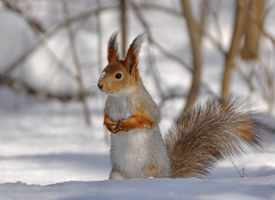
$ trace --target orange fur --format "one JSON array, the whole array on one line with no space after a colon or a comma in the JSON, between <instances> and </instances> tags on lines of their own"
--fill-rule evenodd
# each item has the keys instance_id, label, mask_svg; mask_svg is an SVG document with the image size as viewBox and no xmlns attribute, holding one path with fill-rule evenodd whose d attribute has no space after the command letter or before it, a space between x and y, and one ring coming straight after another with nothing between
<instances>
[{"instance_id":1,"label":"orange fur","mask_svg":"<svg viewBox=\"0 0 275 200\"><path fill-rule=\"evenodd\" d=\"M149 116L144 112L139 112L139 111L134 113L133 116L126 120L122 120L118 122L114 122L110 120L107 113L107 109L105 109L104 112L105 116L104 117L104 124L109 131L114 134L115 134L122 131L129 131L133 129L147 129L151 128L154 124L153 120L151 120Z\"/></svg>"},{"instance_id":2,"label":"orange fur","mask_svg":"<svg viewBox=\"0 0 275 200\"><path fill-rule=\"evenodd\" d=\"M124 64L127 70L134 78L137 82L140 79L138 71L138 57L140 50L142 42L143 44L144 38L144 34L139 34L141 35L137 36L130 46L127 52L124 62Z\"/></svg>"},{"instance_id":3,"label":"orange fur","mask_svg":"<svg viewBox=\"0 0 275 200\"><path fill-rule=\"evenodd\" d=\"M137 128L143 129L147 129L151 128L154 124L154 123L145 112L138 112L138 111L134 113L132 117L131 117L127 120L123 120L119 121L118 126L118 132L123 131L128 131L134 129L139 129Z\"/></svg>"},{"instance_id":4,"label":"orange fur","mask_svg":"<svg viewBox=\"0 0 275 200\"><path fill-rule=\"evenodd\" d=\"M118 122L114 122L110 120L107 113L107 109L105 107L104 114L104 124L108 130L112 133L116 134L117 133L116 129L117 131Z\"/></svg>"},{"instance_id":5,"label":"orange fur","mask_svg":"<svg viewBox=\"0 0 275 200\"><path fill-rule=\"evenodd\" d=\"M240 137L249 142L249 141L253 140L254 134L254 128L253 130L254 125L252 121L251 120L241 126L239 129L240 129Z\"/></svg>"},{"instance_id":6,"label":"orange fur","mask_svg":"<svg viewBox=\"0 0 275 200\"><path fill-rule=\"evenodd\" d=\"M104 71L106 74L104 78L99 81L99 84L103 85L103 91L110 92L115 92L120 91L127 88L135 86L137 84L136 79L131 76L129 76L127 71L125 68L125 67L122 62L117 61L110 64L104 69ZM117 73L121 73L122 74L122 78L120 79L116 79L115 76Z\"/></svg>"},{"instance_id":7,"label":"orange fur","mask_svg":"<svg viewBox=\"0 0 275 200\"><path fill-rule=\"evenodd\" d=\"M124 60L120 60L119 58L117 38L117 33L114 33L111 37L108 44L108 63L109 63L103 72L107 74L102 76L98 83L98 87L103 91L109 93L117 92L126 89L128 89L133 86L136 86L140 79L138 68L138 56L142 43L144 39L144 35L139 35L132 43L129 48ZM122 74L122 77L117 79L115 75L119 73Z\"/></svg>"},{"instance_id":8,"label":"orange fur","mask_svg":"<svg viewBox=\"0 0 275 200\"><path fill-rule=\"evenodd\" d=\"M133 49L130 48L125 59L124 63L127 68L130 73L131 71L131 74L133 74L135 80L138 81L139 79L139 75L137 65L138 67L138 57L137 52Z\"/></svg>"},{"instance_id":9,"label":"orange fur","mask_svg":"<svg viewBox=\"0 0 275 200\"><path fill-rule=\"evenodd\" d=\"M262 146L262 139L259 133L260 123L253 120L251 113L242 111L244 105L241 102L231 98L225 99L219 99L217 98L208 100L205 105L201 105L194 109L184 113L166 135L165 141L162 139L158 124L160 120L160 111L143 84L139 76L138 63L138 56L144 37L142 34L135 38L130 46L124 60L119 60L118 47L116 40L117 35L116 33L111 36L109 41L108 52L108 65L104 70L100 77L98 84L98 88L109 95L104 112L104 124L109 131L114 134L121 132L126 132L131 130L140 129L131 133L123 133L116 135L112 135L111 150L111 160L113 168L110 175L110 179L119 179L153 177L157 178L168 177L176 178L181 177L200 177L209 173L209 171L218 160L231 156L236 156L242 153L246 153L248 148L243 148L243 142L254 150Z\"/></svg>"},{"instance_id":10,"label":"orange fur","mask_svg":"<svg viewBox=\"0 0 275 200\"><path fill-rule=\"evenodd\" d=\"M146 175L150 177L151 176L155 178L159 178L160 176L158 172L157 173L157 169L156 165L152 164L148 164L150 165L146 165L143 169Z\"/></svg>"}]
</instances>

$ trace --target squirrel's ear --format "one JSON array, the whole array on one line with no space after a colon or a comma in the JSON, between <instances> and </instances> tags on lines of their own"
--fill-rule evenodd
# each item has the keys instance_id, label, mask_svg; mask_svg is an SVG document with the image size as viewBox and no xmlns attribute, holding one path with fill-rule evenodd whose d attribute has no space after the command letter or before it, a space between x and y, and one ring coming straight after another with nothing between
<instances>
[{"instance_id":1,"label":"squirrel's ear","mask_svg":"<svg viewBox=\"0 0 275 200\"><path fill-rule=\"evenodd\" d=\"M109 40L108 45L108 56L107 58L109 63L114 62L112 61L117 61L119 60L118 45L117 40L117 36L118 32L116 32L112 34Z\"/></svg>"},{"instance_id":2,"label":"squirrel's ear","mask_svg":"<svg viewBox=\"0 0 275 200\"><path fill-rule=\"evenodd\" d=\"M130 46L127 52L124 62L125 66L127 70L130 74L135 75L136 72L137 74L138 57L139 51L140 53L141 46L145 38L145 34L139 34L134 40Z\"/></svg>"}]
</instances>

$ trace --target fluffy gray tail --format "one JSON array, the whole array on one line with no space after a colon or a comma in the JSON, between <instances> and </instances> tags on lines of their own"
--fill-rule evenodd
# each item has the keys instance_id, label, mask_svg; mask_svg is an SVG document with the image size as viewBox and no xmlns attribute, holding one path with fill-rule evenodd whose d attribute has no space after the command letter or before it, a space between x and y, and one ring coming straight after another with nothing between
<instances>
[{"instance_id":1,"label":"fluffy gray tail","mask_svg":"<svg viewBox=\"0 0 275 200\"><path fill-rule=\"evenodd\" d=\"M167 150L170 158L172 173L173 177L200 177L208 174L210 170L216 162L216 161L228 156L236 156L250 149L256 149L262 146L262 140L259 131L261 124L252 118L252 113L245 111L246 103L231 98L227 100L219 99L209 99L206 104L199 106L192 111L184 114L175 126L171 128L165 139L167 146Z\"/></svg>"}]
</instances>

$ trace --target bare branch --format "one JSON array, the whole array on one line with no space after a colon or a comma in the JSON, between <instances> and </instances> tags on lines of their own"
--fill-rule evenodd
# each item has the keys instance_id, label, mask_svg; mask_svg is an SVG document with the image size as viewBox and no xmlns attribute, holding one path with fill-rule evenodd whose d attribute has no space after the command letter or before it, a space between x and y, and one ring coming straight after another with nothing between
<instances>
[{"instance_id":1,"label":"bare branch","mask_svg":"<svg viewBox=\"0 0 275 200\"><path fill-rule=\"evenodd\" d=\"M200 84L201 70L201 64L202 66L201 59L201 42L202 32L204 31L200 31L204 28L199 28L199 26L195 20L194 16L193 15L189 0L181 0L182 8L185 14L186 21L188 29L189 36L191 41L192 52L193 58L193 71L191 87L188 95L186 104L182 112L183 113L187 111L192 108L194 104L199 93ZM203 11L203 15L205 15L206 11ZM204 23L204 19L202 22Z\"/></svg>"},{"instance_id":2,"label":"bare branch","mask_svg":"<svg viewBox=\"0 0 275 200\"><path fill-rule=\"evenodd\" d=\"M225 67L223 76L223 80L221 93L224 98L227 98L230 94L230 86L232 77L232 73L235 59L239 51L241 38L243 34L246 20L248 12L247 13L247 8L246 1L244 0L236 0L237 4L237 11L235 19L234 29L233 36L232 36L230 48L225 60Z\"/></svg>"},{"instance_id":3,"label":"bare branch","mask_svg":"<svg viewBox=\"0 0 275 200\"><path fill-rule=\"evenodd\" d=\"M176 17L183 17L185 16L184 12L180 12L176 10L166 7L160 5L156 5L144 3L140 3L138 8L152 10L161 11L170 15L172 15ZM221 52L225 54L226 51L224 49L220 42L215 39L207 30L200 30L204 35L208 37L208 38ZM175 60L179 60L177 61L181 62L181 60L175 57ZM207 3L207 1L203 1L203 4ZM202 27L198 27L199 29ZM201 16L203 16L202 14ZM168 57L170 57L169 55Z\"/></svg>"},{"instance_id":4,"label":"bare branch","mask_svg":"<svg viewBox=\"0 0 275 200\"><path fill-rule=\"evenodd\" d=\"M248 18L247 27L245 31L245 39L241 54L243 60L250 60L257 59L258 55L261 31L262 28L264 12L265 8L266 0L260 0L262 1L254 0L250 0L249 3L249 13Z\"/></svg>"},{"instance_id":5,"label":"bare branch","mask_svg":"<svg viewBox=\"0 0 275 200\"><path fill-rule=\"evenodd\" d=\"M266 96L267 101L269 98L269 110L271 111L273 109L275 96L274 91L275 93L273 78L271 74L267 68L267 67L261 59L260 62L260 66L262 67L264 74L266 78L266 84L268 86L263 88L269 89L268 90L266 94L267 98Z\"/></svg>"},{"instance_id":6,"label":"bare branch","mask_svg":"<svg viewBox=\"0 0 275 200\"><path fill-rule=\"evenodd\" d=\"M62 70L65 73L70 77L74 79L75 81L77 78L78 77L74 75L70 69L69 71L69 68L65 66L65 65L62 60L61 60L56 56L55 51L54 53L45 41L43 41L43 44L45 49L48 53L48 54L57 64Z\"/></svg>"},{"instance_id":7,"label":"bare branch","mask_svg":"<svg viewBox=\"0 0 275 200\"><path fill-rule=\"evenodd\" d=\"M177 57L172 54L163 47L156 41L154 40L150 29L148 24L142 16L140 12L140 8L137 5L137 4L132 1L131 0L131 4L134 9L134 12L145 30L147 34L148 40L150 44L154 44L163 54L172 59L176 61L185 67L186 67L187 70L192 72L192 68L186 63L184 61Z\"/></svg>"},{"instance_id":8,"label":"bare branch","mask_svg":"<svg viewBox=\"0 0 275 200\"><path fill-rule=\"evenodd\" d=\"M151 31L148 24L143 17L140 11L140 9L138 5L133 1L131 1L131 5L133 8L136 16L147 33L148 41L151 45L153 45L162 53L167 57L177 62L182 66L188 71L192 73L193 71L192 67L185 62L181 59L171 53L167 50L158 42L153 38ZM202 82L202 85L205 90L209 93L214 96L216 96L216 95L205 82ZM180 16L184 16L182 13Z\"/></svg>"},{"instance_id":9,"label":"bare branch","mask_svg":"<svg viewBox=\"0 0 275 200\"><path fill-rule=\"evenodd\" d=\"M81 68L75 45L74 37L70 22L67 25L67 29L69 37L70 48L72 53L73 59L76 69L78 76L77 75L77 80L79 87L80 95L84 110L84 111L86 122L89 126L91 124L91 120L89 110L88 105L86 101L85 91L83 83L82 76ZM63 7L63 12L67 20L65 21L68 21L69 17L69 11L67 5L64 0L60 0Z\"/></svg>"},{"instance_id":10,"label":"bare branch","mask_svg":"<svg viewBox=\"0 0 275 200\"><path fill-rule=\"evenodd\" d=\"M127 1L125 0L120 0L120 20L121 32L122 44L121 42L122 50L122 56L123 58L126 54L127 50L127 46L128 30L127 32L128 27L128 23L127 8Z\"/></svg>"},{"instance_id":11,"label":"bare branch","mask_svg":"<svg viewBox=\"0 0 275 200\"><path fill-rule=\"evenodd\" d=\"M14 90L19 91L23 91L28 94L32 96L34 96L45 99L54 99L63 102L68 102L73 100L77 101L81 101L81 97L80 93L76 94L55 94L50 92L38 90L36 88L24 83L24 82L14 79L10 77L2 76L0 74L0 85L4 85ZM91 95L92 94L85 93L85 96Z\"/></svg>"},{"instance_id":12,"label":"bare branch","mask_svg":"<svg viewBox=\"0 0 275 200\"><path fill-rule=\"evenodd\" d=\"M173 15L177 17L181 17L184 16L184 13L170 8L169 7L165 7L160 5L154 4L141 3L140 2L139 7L143 9L148 9L152 10L161 11L166 13L170 15Z\"/></svg>"},{"instance_id":13,"label":"bare branch","mask_svg":"<svg viewBox=\"0 0 275 200\"><path fill-rule=\"evenodd\" d=\"M32 55L36 50L42 46L43 46L43 43L65 27L69 24L76 21L80 20L85 19L93 15L96 15L97 12L100 12L111 9L116 9L119 7L117 6L111 6L107 7L104 7L93 9L89 11L84 12L80 14L66 20L60 24L55 27L51 32L45 33L45 34L39 42L27 52L23 55L14 63L5 70L2 74L7 74L14 70L20 63L22 63Z\"/></svg>"},{"instance_id":14,"label":"bare branch","mask_svg":"<svg viewBox=\"0 0 275 200\"><path fill-rule=\"evenodd\" d=\"M103 68L102 59L102 30L100 16L100 11L99 11L97 12L96 13L96 19L97 19L96 23L97 39L98 44L97 47L98 66L98 68L99 74L100 74ZM101 6L100 0L97 0L97 7L100 8Z\"/></svg>"},{"instance_id":15,"label":"bare branch","mask_svg":"<svg viewBox=\"0 0 275 200\"><path fill-rule=\"evenodd\" d=\"M23 16L23 17L32 28L33 26L33 28L41 33L44 33L45 31L45 30L42 26L37 20L29 18L30 17L26 17L26 16L21 9L14 4L15 5L11 4L8 0L2 0L2 1L6 7L14 11L20 15Z\"/></svg>"},{"instance_id":16,"label":"bare branch","mask_svg":"<svg viewBox=\"0 0 275 200\"><path fill-rule=\"evenodd\" d=\"M255 89L253 85L251 77L246 76L245 74L240 67L241 66L239 66L235 64L235 66L237 70L243 79L247 84L251 92L252 90L252 92L256 90Z\"/></svg>"}]
</instances>

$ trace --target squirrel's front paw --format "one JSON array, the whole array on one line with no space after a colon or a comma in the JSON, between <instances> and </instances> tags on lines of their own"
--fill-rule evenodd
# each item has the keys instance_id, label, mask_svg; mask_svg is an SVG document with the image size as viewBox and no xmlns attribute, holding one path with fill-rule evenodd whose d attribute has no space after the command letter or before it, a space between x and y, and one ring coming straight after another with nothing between
<instances>
[{"instance_id":1,"label":"squirrel's front paw","mask_svg":"<svg viewBox=\"0 0 275 200\"><path fill-rule=\"evenodd\" d=\"M122 120L118 122L117 129L116 128L117 132L125 131L129 131L130 130L128 124L127 126L127 121L126 120Z\"/></svg>"},{"instance_id":2,"label":"squirrel's front paw","mask_svg":"<svg viewBox=\"0 0 275 200\"><path fill-rule=\"evenodd\" d=\"M122 121L116 122L111 122L107 124L105 124L108 130L114 134L115 134L122 131L126 131L130 130L127 125L127 124L123 119Z\"/></svg>"},{"instance_id":3,"label":"squirrel's front paw","mask_svg":"<svg viewBox=\"0 0 275 200\"><path fill-rule=\"evenodd\" d=\"M109 122L106 123L105 121L105 125L108 130L112 133L114 133L114 134L118 132L117 128L118 124L118 122L107 121Z\"/></svg>"},{"instance_id":4,"label":"squirrel's front paw","mask_svg":"<svg viewBox=\"0 0 275 200\"><path fill-rule=\"evenodd\" d=\"M104 124L109 131L114 134L119 133L117 132L128 131L132 129L130 125L127 120L122 120L118 122L114 122L109 119L110 118L105 118L104 123Z\"/></svg>"}]
</instances>

